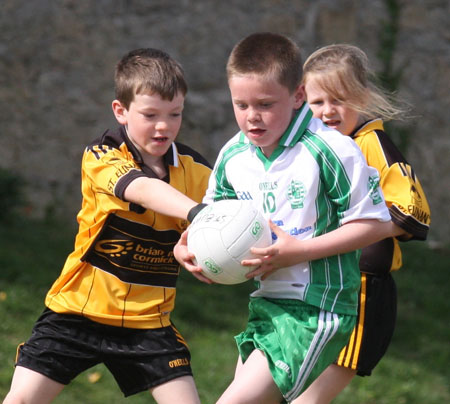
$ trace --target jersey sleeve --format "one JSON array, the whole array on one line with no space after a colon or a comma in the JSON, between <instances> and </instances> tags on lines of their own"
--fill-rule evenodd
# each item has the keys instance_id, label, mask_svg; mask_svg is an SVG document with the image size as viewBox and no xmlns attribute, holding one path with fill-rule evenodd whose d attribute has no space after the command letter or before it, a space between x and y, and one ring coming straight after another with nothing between
<instances>
[{"instance_id":1,"label":"jersey sleeve","mask_svg":"<svg viewBox=\"0 0 450 404\"><path fill-rule=\"evenodd\" d=\"M427 236L431 219L430 214L430 208L421 184L416 174L413 169L384 131L376 131L364 136L360 145L362 151L366 158L369 165L375 167L380 173L380 184L383 191L386 202L390 212L392 221L412 236L412 239L421 240L425 240Z\"/></svg>"},{"instance_id":2,"label":"jersey sleeve","mask_svg":"<svg viewBox=\"0 0 450 404\"><path fill-rule=\"evenodd\" d=\"M220 151L213 168L213 170L209 178L207 191L203 199L203 203L209 204L222 199L237 199L236 193L231 183L228 181L226 171L226 164L230 157L234 156L236 152L243 148L248 148L248 145L237 142L236 143L237 135L224 145L224 146Z\"/></svg>"},{"instance_id":3,"label":"jersey sleeve","mask_svg":"<svg viewBox=\"0 0 450 404\"><path fill-rule=\"evenodd\" d=\"M376 169L368 166L361 152L355 143L350 139L339 134L329 138L330 148L333 152L335 156L322 160L322 167L321 172L324 177L328 195L337 209L340 224L344 224L354 220L363 219L375 219L383 222L391 220L388 212L380 185L380 178Z\"/></svg>"},{"instance_id":4,"label":"jersey sleeve","mask_svg":"<svg viewBox=\"0 0 450 404\"><path fill-rule=\"evenodd\" d=\"M113 196L123 201L123 195L126 188L130 182L139 177L147 176L139 167L134 160L129 157L125 152L117 148L101 145L91 145L85 151L82 164L83 177L88 180L88 186L92 188L97 194L101 193L109 197Z\"/></svg>"}]
</instances>

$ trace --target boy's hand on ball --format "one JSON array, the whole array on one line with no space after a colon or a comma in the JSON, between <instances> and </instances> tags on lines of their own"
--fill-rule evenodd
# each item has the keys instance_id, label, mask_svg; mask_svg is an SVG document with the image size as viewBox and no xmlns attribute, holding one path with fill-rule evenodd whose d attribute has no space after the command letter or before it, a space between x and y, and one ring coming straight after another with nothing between
<instances>
[{"instance_id":1,"label":"boy's hand on ball","mask_svg":"<svg viewBox=\"0 0 450 404\"><path fill-rule=\"evenodd\" d=\"M174 248L174 255L176 259L184 268L190 272L199 280L205 283L211 284L215 282L204 276L202 272L202 268L196 265L195 260L195 256L188 251L187 244L187 239L188 229L182 233L182 234L179 240Z\"/></svg>"},{"instance_id":2,"label":"boy's hand on ball","mask_svg":"<svg viewBox=\"0 0 450 404\"><path fill-rule=\"evenodd\" d=\"M279 269L297 264L302 261L301 256L301 241L298 240L284 232L284 231L270 220L269 223L271 230L277 237L276 242L268 247L262 248L252 248L251 251L257 258L242 261L242 266L256 266L257 268L247 274L248 279L261 275L263 280Z\"/></svg>"}]
</instances>

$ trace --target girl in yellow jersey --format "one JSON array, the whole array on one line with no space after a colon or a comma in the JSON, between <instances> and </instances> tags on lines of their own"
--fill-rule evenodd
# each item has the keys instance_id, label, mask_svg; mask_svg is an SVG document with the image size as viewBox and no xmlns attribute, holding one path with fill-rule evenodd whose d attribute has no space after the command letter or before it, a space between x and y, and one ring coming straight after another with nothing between
<instances>
[{"instance_id":1,"label":"girl in yellow jersey","mask_svg":"<svg viewBox=\"0 0 450 404\"><path fill-rule=\"evenodd\" d=\"M401 252L398 241L426 239L430 222L430 209L421 185L414 171L384 131L383 121L401 117L403 111L391 101L391 97L374 84L365 53L355 46L341 44L323 47L312 54L305 62L303 79L308 103L314 115L328 125L353 138L363 152L368 164L379 170L381 187L394 224L401 235L386 239L363 249L360 261L361 281L358 321L348 344L337 359L297 400L295 404L327 404L340 393L356 374L363 376L369 375L386 351L394 331L396 316L396 287L390 272L400 268L402 264Z\"/></svg>"},{"instance_id":2,"label":"girl in yellow jersey","mask_svg":"<svg viewBox=\"0 0 450 404\"><path fill-rule=\"evenodd\" d=\"M210 171L208 163L195 151L175 141L180 128L187 87L181 66L164 52L154 49L138 49L125 55L117 65L115 76L116 97L111 106L120 126L114 130L108 130L86 148L82 161L82 206L78 216L79 227L74 250L68 257L60 275L46 296L46 309L34 326L31 338L20 347L10 392L3 403L49 403L79 373L99 363L104 363L114 376L125 396L149 390L159 404L200 404L191 369L189 351L183 338L173 325L169 317L174 305L179 266L172 251L180 235L196 211L206 189Z\"/></svg>"}]
</instances>

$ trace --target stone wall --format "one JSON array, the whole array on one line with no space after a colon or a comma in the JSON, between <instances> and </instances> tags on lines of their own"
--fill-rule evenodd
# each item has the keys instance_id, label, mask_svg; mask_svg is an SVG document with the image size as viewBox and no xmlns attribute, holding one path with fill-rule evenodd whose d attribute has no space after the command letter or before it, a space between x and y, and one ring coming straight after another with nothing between
<instances>
[{"instance_id":1,"label":"stone wall","mask_svg":"<svg viewBox=\"0 0 450 404\"><path fill-rule=\"evenodd\" d=\"M140 47L157 47L165 50L183 64L190 88L187 99L183 127L180 139L200 150L213 162L219 147L238 129L234 123L224 72L226 59L233 45L244 36L255 31L272 31L286 34L298 42L306 56L319 46L337 42L351 42L363 48L369 56L376 71L387 70L401 75L397 93L413 106L412 119L397 126L400 133L407 132L407 137L393 137L401 141L407 157L414 165L432 205L433 224L429 240L449 242L450 168L449 103L450 63L450 33L447 22L450 9L448 0L393 0L272 0L248 1L228 0L2 0L0 19L0 113L2 128L0 136L0 166L16 172L27 180L27 190L31 210L37 215L49 210L74 217L80 205L80 158L85 145L115 123L110 107L113 96L113 72L115 63L127 51ZM395 38L388 27L397 29L396 44L388 61L380 52L389 48Z\"/></svg>"}]
</instances>

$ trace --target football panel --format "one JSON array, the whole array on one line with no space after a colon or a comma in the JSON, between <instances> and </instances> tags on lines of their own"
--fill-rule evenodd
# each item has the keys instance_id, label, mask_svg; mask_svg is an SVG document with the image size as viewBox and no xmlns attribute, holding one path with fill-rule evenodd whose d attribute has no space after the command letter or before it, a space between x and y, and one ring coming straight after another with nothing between
<instances>
[{"instance_id":1,"label":"football panel","mask_svg":"<svg viewBox=\"0 0 450 404\"><path fill-rule=\"evenodd\" d=\"M258 213L245 230L228 249L233 257L240 260L244 259L247 257L253 257L249 250L252 247L265 247L271 245L271 233L269 225L266 219L262 215Z\"/></svg>"},{"instance_id":2,"label":"football panel","mask_svg":"<svg viewBox=\"0 0 450 404\"><path fill-rule=\"evenodd\" d=\"M248 280L245 276L250 269L242 266L236 261L235 261L230 258L225 265L220 267L220 273L214 265L217 263L209 261L208 263L204 263L207 268L206 271L204 268L203 272L207 277L217 283L229 285L242 283Z\"/></svg>"},{"instance_id":3,"label":"football panel","mask_svg":"<svg viewBox=\"0 0 450 404\"><path fill-rule=\"evenodd\" d=\"M202 268L204 274L210 279L218 283L225 284L236 284L246 281L245 275L249 269L243 267L231 257L229 253L223 245L221 241L219 229L207 228L205 229L196 229L196 231L188 231L188 248L196 257L196 264Z\"/></svg>"},{"instance_id":4,"label":"football panel","mask_svg":"<svg viewBox=\"0 0 450 404\"><path fill-rule=\"evenodd\" d=\"M252 226L254 220L258 213L251 203L247 202L241 202L239 211L235 213L234 217L224 226L222 233L222 238L225 245L230 247L235 244L240 237L244 234L245 230Z\"/></svg>"},{"instance_id":5,"label":"football panel","mask_svg":"<svg viewBox=\"0 0 450 404\"><path fill-rule=\"evenodd\" d=\"M209 205L200 211L194 219L190 227L196 228L207 227L211 227L219 229L224 227L229 224L242 209L242 201L238 200L220 200L222 201L215 202Z\"/></svg>"},{"instance_id":6,"label":"football panel","mask_svg":"<svg viewBox=\"0 0 450 404\"><path fill-rule=\"evenodd\" d=\"M188 236L188 249L196 255L198 265L202 267L205 275L217 283L226 284L242 283L248 280L244 275L253 269L239 265L243 255L248 256L249 248L254 245L265 246L271 243L270 229L267 222L259 212L249 202L234 200L224 200L215 203L201 211L200 215L195 218L189 229ZM257 221L255 228L255 216L264 224L262 231ZM268 243L264 237L270 234ZM229 246L228 251L224 244Z\"/></svg>"}]
</instances>

